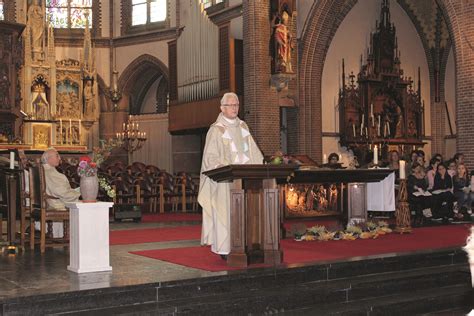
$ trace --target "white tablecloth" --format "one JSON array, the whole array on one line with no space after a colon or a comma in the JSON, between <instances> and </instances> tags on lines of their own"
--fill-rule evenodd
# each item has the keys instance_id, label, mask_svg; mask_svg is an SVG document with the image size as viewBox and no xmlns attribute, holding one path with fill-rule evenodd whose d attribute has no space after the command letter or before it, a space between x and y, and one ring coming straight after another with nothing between
<instances>
[{"instance_id":1,"label":"white tablecloth","mask_svg":"<svg viewBox=\"0 0 474 316\"><path fill-rule=\"evenodd\" d=\"M383 180L379 182L367 183L367 211L379 211L390 212L395 211L395 173L393 172Z\"/></svg>"}]
</instances>

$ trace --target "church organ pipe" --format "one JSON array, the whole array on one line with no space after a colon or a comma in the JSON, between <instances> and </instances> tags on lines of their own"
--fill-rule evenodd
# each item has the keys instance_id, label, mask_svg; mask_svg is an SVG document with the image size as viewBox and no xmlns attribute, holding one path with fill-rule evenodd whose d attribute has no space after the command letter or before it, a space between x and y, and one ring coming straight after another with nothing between
<instances>
[{"instance_id":1,"label":"church organ pipe","mask_svg":"<svg viewBox=\"0 0 474 316\"><path fill-rule=\"evenodd\" d=\"M219 90L218 81L218 28L208 17L202 5L197 1L193 1L189 3L189 13L184 22L186 26L183 32L177 41L178 55L177 53L178 83L178 102L188 102L210 98L218 94Z\"/></svg>"}]
</instances>

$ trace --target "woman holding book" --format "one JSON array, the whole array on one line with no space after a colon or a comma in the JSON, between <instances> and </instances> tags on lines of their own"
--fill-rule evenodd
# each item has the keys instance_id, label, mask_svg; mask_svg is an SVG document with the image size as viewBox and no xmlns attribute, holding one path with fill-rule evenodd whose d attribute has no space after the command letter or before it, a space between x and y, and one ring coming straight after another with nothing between
<instances>
[{"instance_id":1,"label":"woman holding book","mask_svg":"<svg viewBox=\"0 0 474 316\"><path fill-rule=\"evenodd\" d=\"M439 163L437 166L436 173L434 179L434 183L432 191L433 197L433 215L435 219L442 219L446 222L453 218L453 204L455 200L454 196L452 192L452 179L443 163Z\"/></svg>"}]
</instances>

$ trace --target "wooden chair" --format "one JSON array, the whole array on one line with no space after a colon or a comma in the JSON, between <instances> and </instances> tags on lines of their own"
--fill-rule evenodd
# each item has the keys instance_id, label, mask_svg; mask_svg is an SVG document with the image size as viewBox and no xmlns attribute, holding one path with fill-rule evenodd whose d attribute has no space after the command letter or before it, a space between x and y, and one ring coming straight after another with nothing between
<instances>
[{"instance_id":1,"label":"wooden chair","mask_svg":"<svg viewBox=\"0 0 474 316\"><path fill-rule=\"evenodd\" d=\"M184 172L178 172L175 178L175 188L176 192L179 196L181 201L182 211L185 212L187 211L187 204L190 204L191 208L193 212L197 210L197 199L198 191L191 176Z\"/></svg>"},{"instance_id":2,"label":"wooden chair","mask_svg":"<svg viewBox=\"0 0 474 316\"><path fill-rule=\"evenodd\" d=\"M46 193L46 183L44 167L40 162L35 166L29 169L33 179L33 185L31 197L33 203L32 218L36 221L40 221L40 247L41 253L44 253L46 246L65 246L69 245L69 212L67 208L61 210L48 208L47 201L49 199L58 199L55 197L51 196ZM52 230L53 226L53 222L63 222L63 238L54 238Z\"/></svg>"},{"instance_id":3,"label":"wooden chair","mask_svg":"<svg viewBox=\"0 0 474 316\"><path fill-rule=\"evenodd\" d=\"M33 202L32 195L34 192L34 181L33 174L30 169L32 167L27 167L23 168L24 173L22 177L20 177L20 198L21 202L20 223L20 238L21 246L25 247L27 223L30 228L29 239L30 249L34 249L35 237L35 232L34 221L31 215L33 208Z\"/></svg>"},{"instance_id":4,"label":"wooden chair","mask_svg":"<svg viewBox=\"0 0 474 316\"><path fill-rule=\"evenodd\" d=\"M136 203L142 205L148 203L150 212L156 212L156 203L158 195L155 189L152 184L148 181L144 179L138 179L134 181L134 186L136 197Z\"/></svg>"}]
</instances>

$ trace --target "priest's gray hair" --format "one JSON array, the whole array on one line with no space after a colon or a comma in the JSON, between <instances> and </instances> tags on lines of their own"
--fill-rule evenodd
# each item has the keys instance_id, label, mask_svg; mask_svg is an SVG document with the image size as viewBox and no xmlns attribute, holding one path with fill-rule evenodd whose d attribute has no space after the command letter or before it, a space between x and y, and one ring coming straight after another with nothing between
<instances>
[{"instance_id":1,"label":"priest's gray hair","mask_svg":"<svg viewBox=\"0 0 474 316\"><path fill-rule=\"evenodd\" d=\"M228 104L228 100L232 98L238 101L236 102L240 102L239 101L238 95L233 92L229 92L224 94L220 102L221 106Z\"/></svg>"},{"instance_id":2,"label":"priest's gray hair","mask_svg":"<svg viewBox=\"0 0 474 316\"><path fill-rule=\"evenodd\" d=\"M57 150L54 148L48 148L42 155L41 159L41 163L43 164L47 164L49 158L52 153L57 153Z\"/></svg>"}]
</instances>

